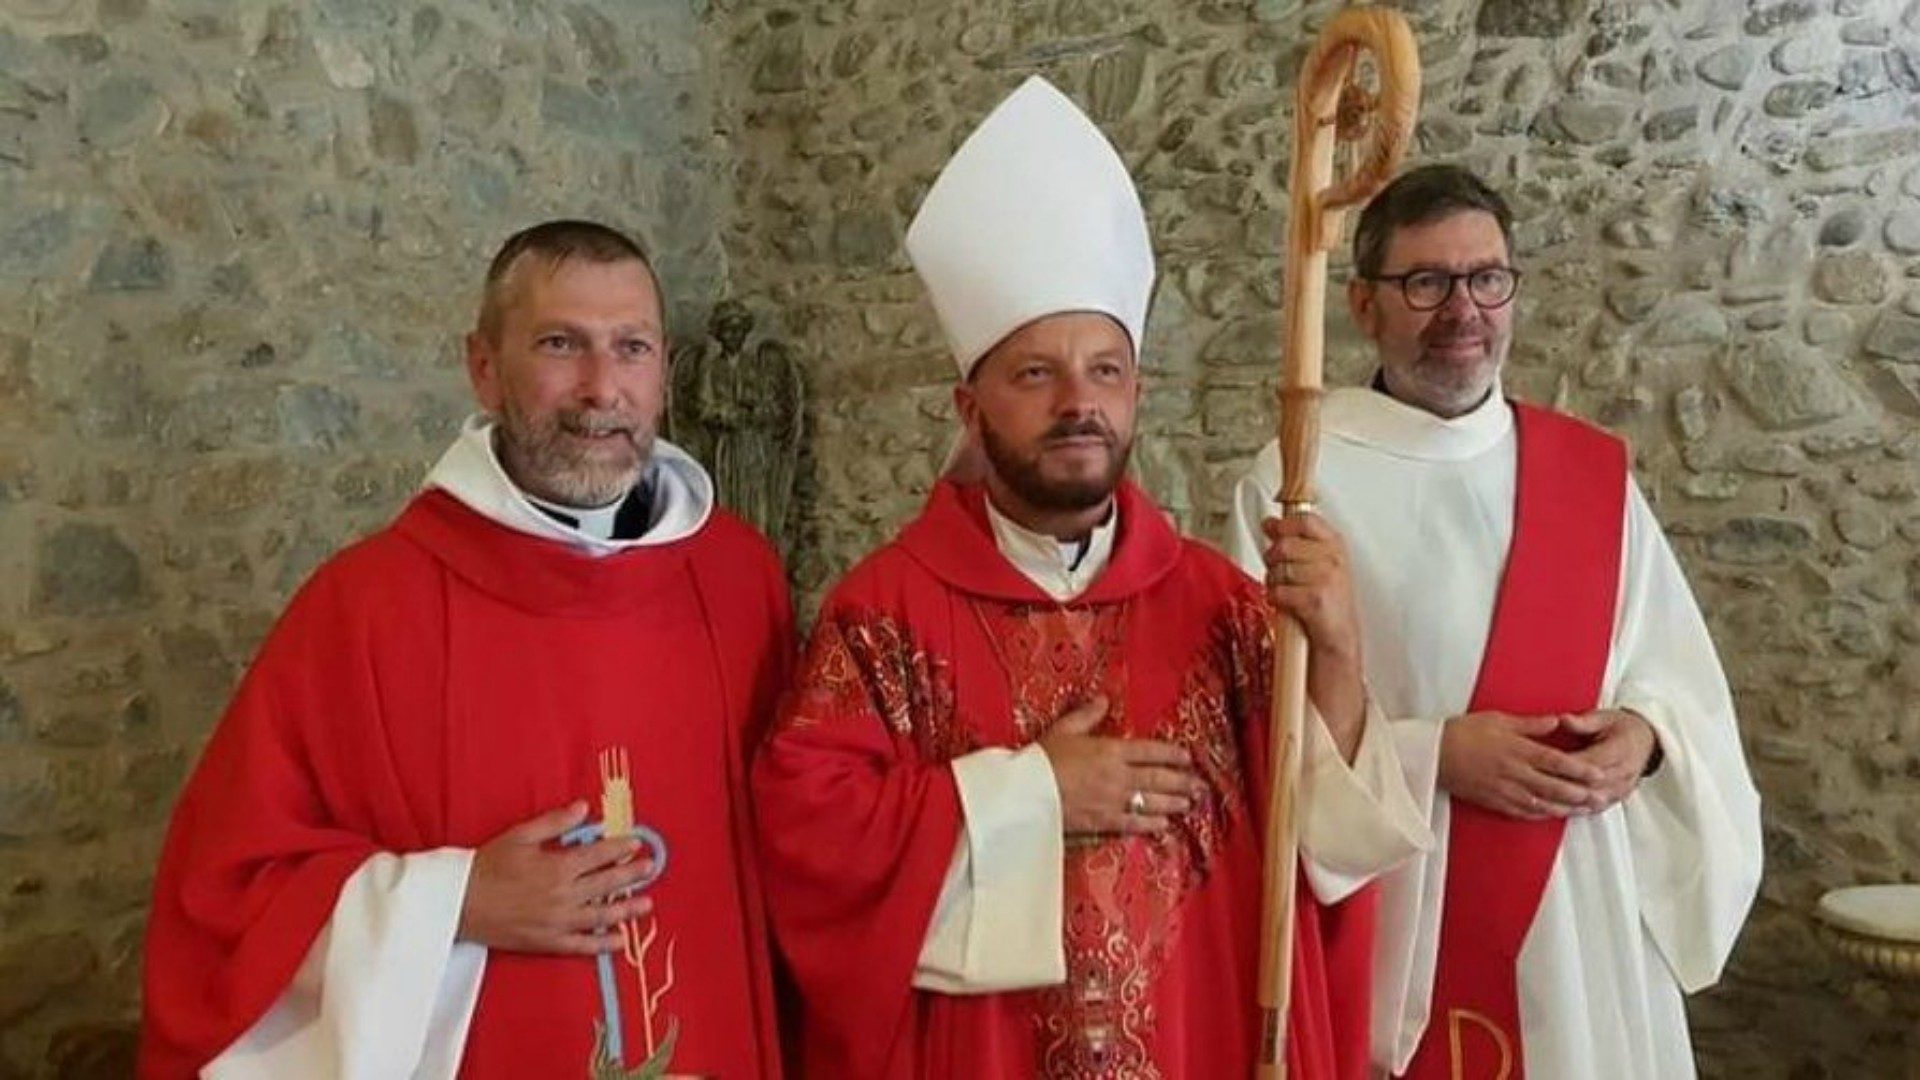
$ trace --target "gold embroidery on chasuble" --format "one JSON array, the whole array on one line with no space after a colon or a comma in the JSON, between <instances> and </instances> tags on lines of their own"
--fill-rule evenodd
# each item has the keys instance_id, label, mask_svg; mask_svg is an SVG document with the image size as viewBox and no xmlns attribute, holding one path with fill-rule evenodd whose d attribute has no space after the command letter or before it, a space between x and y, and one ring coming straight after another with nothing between
<instances>
[{"instance_id":1,"label":"gold embroidery on chasuble","mask_svg":"<svg viewBox=\"0 0 1920 1080\"><path fill-rule=\"evenodd\" d=\"M668 1014L662 1005L676 983L675 934L662 937L661 914L656 910L643 917L627 919L614 927L620 942L617 952L595 956L603 1016L594 1022L594 1047L588 1069L589 1080L626 1080L673 1077L669 1069L680 1030L678 1019ZM581 842L640 836L653 848L653 856L664 860L665 848L657 833L636 821L630 755L624 746L605 747L596 755L601 784L599 830L581 834ZM621 1005L624 994L634 993L641 1024L637 1033L627 1031ZM643 1057L642 1064L630 1070L623 1064L630 1047L636 1047ZM630 982L619 971L623 967L630 973ZM652 884L652 876L637 889Z\"/></svg>"},{"instance_id":2,"label":"gold embroidery on chasuble","mask_svg":"<svg viewBox=\"0 0 1920 1080\"><path fill-rule=\"evenodd\" d=\"M1187 748L1206 787L1194 807L1162 835L1068 841L1064 869L1066 984L1033 992L1039 1069L1048 1080L1161 1080L1151 1054L1157 1026L1154 992L1179 931L1183 900L1207 878L1228 833L1247 814L1238 730L1244 716L1264 717L1266 616L1257 600L1228 605L1179 678L1177 698L1162 713L1135 721L1130 712L1125 652L1130 610L1121 604L1090 607L972 603L976 619L1007 681L1017 747L1036 741L1067 710L1103 694L1111 705L1098 733L1169 741ZM891 615L843 611L821 620L804 662L789 723L807 725L878 717L897 738L910 740L924 761L945 761L980 748L981 740L958 716L951 659L932 655Z\"/></svg>"},{"instance_id":3,"label":"gold embroidery on chasuble","mask_svg":"<svg viewBox=\"0 0 1920 1080\"><path fill-rule=\"evenodd\" d=\"M822 620L810 643L795 693L799 696L790 723L799 726L851 719L868 720L877 715L895 736L911 740L924 760L940 763L980 748L976 736L957 721L951 663L945 658L933 656L893 616L844 610Z\"/></svg>"},{"instance_id":4,"label":"gold embroidery on chasuble","mask_svg":"<svg viewBox=\"0 0 1920 1080\"><path fill-rule=\"evenodd\" d=\"M1179 928L1183 901L1207 876L1230 819L1244 815L1243 782L1231 705L1239 699L1232 618L1191 658L1175 705L1162 716L1131 722L1125 649L1129 610L1124 606L1075 607L975 605L975 611L1008 680L1015 722L1023 743L1039 738L1062 713L1102 693L1111 709L1099 733L1172 741L1189 749L1208 790L1167 834L1069 842L1064 869L1066 983L1035 993L1040 1074L1052 1080L1154 1080L1161 1076L1150 1054L1157 1024L1154 992Z\"/></svg>"}]
</instances>

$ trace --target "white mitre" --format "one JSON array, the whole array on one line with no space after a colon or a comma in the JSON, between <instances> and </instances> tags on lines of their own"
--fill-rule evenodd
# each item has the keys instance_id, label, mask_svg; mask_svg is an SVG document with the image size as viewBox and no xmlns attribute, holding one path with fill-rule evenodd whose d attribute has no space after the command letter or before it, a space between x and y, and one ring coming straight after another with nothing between
<instances>
[{"instance_id":1,"label":"white mitre","mask_svg":"<svg viewBox=\"0 0 1920 1080\"><path fill-rule=\"evenodd\" d=\"M928 292L963 379L994 345L1033 319L1064 312L1089 311L1110 315L1127 331L1138 356L1154 278L1154 263L1143 209L1125 165L1103 134L1065 95L1036 75L1003 101L962 144L929 191L906 235L907 252Z\"/></svg>"}]
</instances>

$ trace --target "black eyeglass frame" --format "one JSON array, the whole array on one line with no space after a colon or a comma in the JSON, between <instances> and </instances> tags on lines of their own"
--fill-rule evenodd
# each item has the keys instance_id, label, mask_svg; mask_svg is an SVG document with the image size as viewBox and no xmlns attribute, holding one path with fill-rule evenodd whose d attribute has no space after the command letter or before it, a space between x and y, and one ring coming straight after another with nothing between
<instances>
[{"instance_id":1,"label":"black eyeglass frame","mask_svg":"<svg viewBox=\"0 0 1920 1080\"><path fill-rule=\"evenodd\" d=\"M1484 311L1497 310L1511 303L1517 295L1523 271L1511 266L1484 266L1462 273L1451 273L1436 269L1419 269L1396 275L1362 275L1362 279L1373 283L1390 282L1398 286L1404 302L1410 310L1423 313L1440 309L1446 305L1461 282L1467 281L1467 295L1474 305ZM1473 293L1471 279L1477 275L1497 269L1511 276L1512 286L1506 297L1495 303L1483 303ZM1422 275L1443 275L1447 276L1447 288L1436 303L1425 306L1416 305L1408 293L1407 281Z\"/></svg>"}]
</instances>

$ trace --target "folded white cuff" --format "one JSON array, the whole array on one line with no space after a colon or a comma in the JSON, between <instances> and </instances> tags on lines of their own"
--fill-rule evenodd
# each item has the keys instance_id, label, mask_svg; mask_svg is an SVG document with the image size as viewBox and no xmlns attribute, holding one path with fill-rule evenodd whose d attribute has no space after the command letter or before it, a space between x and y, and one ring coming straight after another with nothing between
<instances>
[{"instance_id":1,"label":"folded white cuff","mask_svg":"<svg viewBox=\"0 0 1920 1080\"><path fill-rule=\"evenodd\" d=\"M1428 824L1431 784L1426 784L1427 798L1421 798L1420 773L1428 764L1416 750L1415 769L1409 769L1392 728L1370 700L1353 762L1346 762L1317 711L1308 709L1302 764L1300 845L1310 887L1322 903L1338 903L1367 882L1406 859L1433 846L1433 836Z\"/></svg>"},{"instance_id":2,"label":"folded white cuff","mask_svg":"<svg viewBox=\"0 0 1920 1080\"><path fill-rule=\"evenodd\" d=\"M1059 984L1066 978L1062 928L1064 839L1058 787L1045 750L1034 744L1020 751L992 747L959 757L952 764L965 821L916 969L912 984L919 989L948 994L981 994Z\"/></svg>"}]
</instances>

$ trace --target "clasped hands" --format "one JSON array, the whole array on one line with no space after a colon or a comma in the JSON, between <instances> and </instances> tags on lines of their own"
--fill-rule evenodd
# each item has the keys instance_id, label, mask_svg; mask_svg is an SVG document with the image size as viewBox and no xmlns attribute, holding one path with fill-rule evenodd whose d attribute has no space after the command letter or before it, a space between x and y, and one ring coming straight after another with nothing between
<instances>
[{"instance_id":1,"label":"clasped hands","mask_svg":"<svg viewBox=\"0 0 1920 1080\"><path fill-rule=\"evenodd\" d=\"M1441 787L1453 796L1518 819L1537 820L1596 814L1617 804L1637 788L1659 748L1652 726L1642 717L1628 710L1611 709L1579 714L1520 716L1497 712L1474 712L1447 721L1442 728L1438 779ZM1539 741L1558 732L1574 735L1586 743L1581 749L1563 750Z\"/></svg>"},{"instance_id":2,"label":"clasped hands","mask_svg":"<svg viewBox=\"0 0 1920 1080\"><path fill-rule=\"evenodd\" d=\"M1638 785L1659 750L1653 729L1643 717L1627 710L1602 710L1582 714L1523 717L1491 712L1473 713L1447 721L1442 730L1438 783L1451 795L1517 818L1532 820L1598 813L1626 798ZM1310 641L1309 691L1338 741L1342 730L1336 720L1360 691L1357 605L1353 598L1347 552L1339 534L1318 515L1308 512L1262 522L1270 545L1265 552L1269 595L1274 606L1301 621ZM1561 750L1539 741L1557 732L1573 736L1584 745L1578 750ZM1356 741L1359 718L1352 719Z\"/></svg>"}]
</instances>

